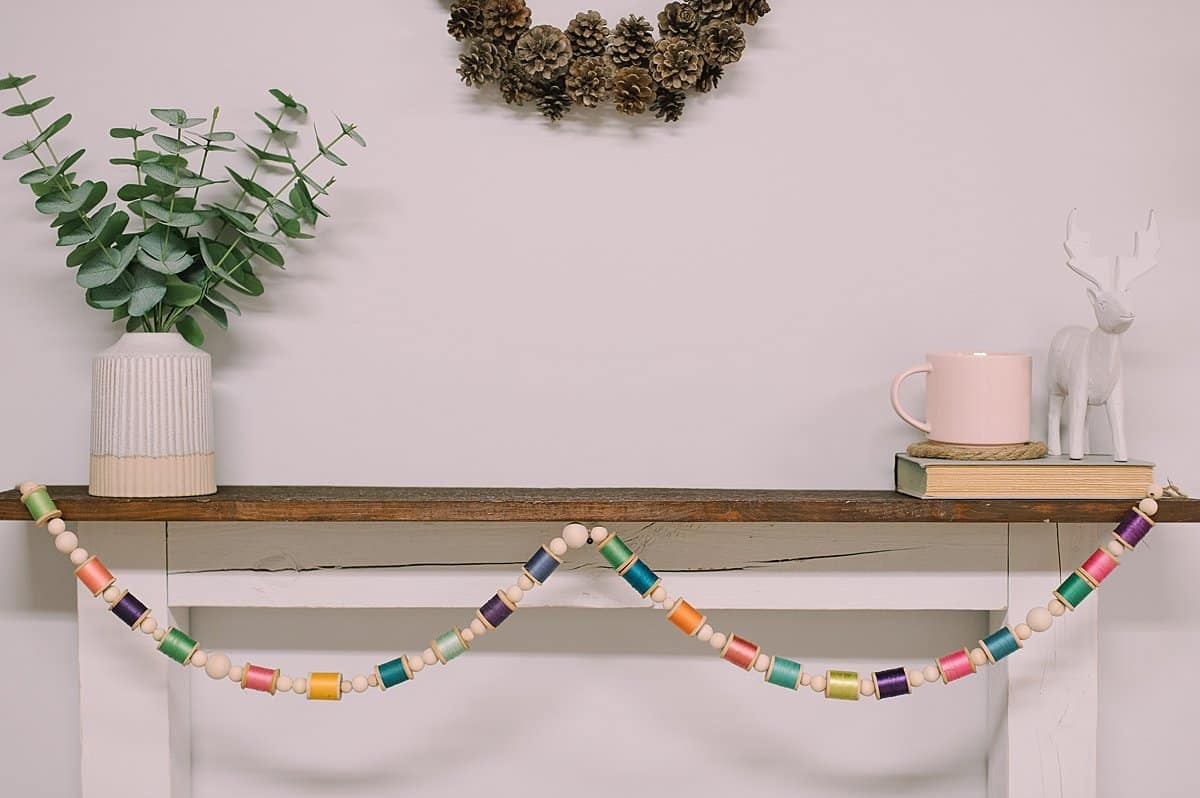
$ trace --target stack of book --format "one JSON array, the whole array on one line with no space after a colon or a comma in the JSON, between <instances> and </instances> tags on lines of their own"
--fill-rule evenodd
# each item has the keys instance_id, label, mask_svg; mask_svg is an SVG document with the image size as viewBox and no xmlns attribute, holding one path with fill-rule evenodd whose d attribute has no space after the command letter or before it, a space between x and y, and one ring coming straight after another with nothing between
<instances>
[{"instance_id":1,"label":"stack of book","mask_svg":"<svg viewBox=\"0 0 1200 798\"><path fill-rule=\"evenodd\" d=\"M1153 481L1153 463L1142 461L1115 462L1109 455L1089 455L1080 460L1071 460L1064 456L1017 461L966 461L916 458L900 452L895 459L895 482L897 492L920 498L1082 498L1093 499L1142 498Z\"/></svg>"}]
</instances>

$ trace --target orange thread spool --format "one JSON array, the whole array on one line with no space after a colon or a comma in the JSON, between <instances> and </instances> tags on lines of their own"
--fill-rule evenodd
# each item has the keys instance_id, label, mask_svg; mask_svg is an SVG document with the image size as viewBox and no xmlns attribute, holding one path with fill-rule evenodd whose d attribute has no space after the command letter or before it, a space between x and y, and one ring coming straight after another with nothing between
<instances>
[{"instance_id":1,"label":"orange thread spool","mask_svg":"<svg viewBox=\"0 0 1200 798\"><path fill-rule=\"evenodd\" d=\"M96 556L91 556L75 570L75 574L81 583L90 590L93 596L97 596L114 583L115 578Z\"/></svg>"},{"instance_id":2,"label":"orange thread spool","mask_svg":"<svg viewBox=\"0 0 1200 798\"><path fill-rule=\"evenodd\" d=\"M706 621L706 616L702 614L686 601L680 598L675 603L666 615L667 619L684 633L689 636L695 636Z\"/></svg>"}]
</instances>

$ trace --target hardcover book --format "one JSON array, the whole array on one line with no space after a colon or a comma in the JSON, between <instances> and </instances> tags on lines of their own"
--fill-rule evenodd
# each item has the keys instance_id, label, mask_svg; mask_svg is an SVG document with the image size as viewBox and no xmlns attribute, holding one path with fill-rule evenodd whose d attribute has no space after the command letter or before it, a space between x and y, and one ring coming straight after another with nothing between
<instances>
[{"instance_id":1,"label":"hardcover book","mask_svg":"<svg viewBox=\"0 0 1200 798\"><path fill-rule=\"evenodd\" d=\"M1153 463L1142 461L1114 462L1109 455L1089 455L1080 460L1071 460L1064 456L1047 457L1034 460L1008 461L966 461L918 458L899 452L895 459L895 484L898 492L919 498L1141 498L1153 481Z\"/></svg>"}]
</instances>

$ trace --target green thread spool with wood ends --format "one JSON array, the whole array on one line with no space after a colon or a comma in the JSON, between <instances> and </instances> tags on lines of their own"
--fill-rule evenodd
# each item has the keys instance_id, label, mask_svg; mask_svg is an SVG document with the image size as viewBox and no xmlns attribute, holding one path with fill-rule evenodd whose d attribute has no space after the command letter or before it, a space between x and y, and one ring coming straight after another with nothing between
<instances>
[{"instance_id":1,"label":"green thread spool with wood ends","mask_svg":"<svg viewBox=\"0 0 1200 798\"><path fill-rule=\"evenodd\" d=\"M1010 627L1004 626L978 642L989 661L993 664L1006 657L1018 651L1023 647L1021 641Z\"/></svg>"},{"instance_id":2,"label":"green thread spool with wood ends","mask_svg":"<svg viewBox=\"0 0 1200 798\"><path fill-rule=\"evenodd\" d=\"M1053 594L1057 598L1065 604L1069 609L1073 610L1089 595L1093 592L1094 586L1077 570L1069 575Z\"/></svg>"},{"instance_id":3,"label":"green thread spool with wood ends","mask_svg":"<svg viewBox=\"0 0 1200 798\"><path fill-rule=\"evenodd\" d=\"M771 660L765 675L765 681L769 683L789 689L797 690L799 686L802 669L801 664L783 657L773 656Z\"/></svg>"},{"instance_id":4,"label":"green thread spool with wood ends","mask_svg":"<svg viewBox=\"0 0 1200 798\"><path fill-rule=\"evenodd\" d=\"M376 668L376 676L380 689L383 690L411 680L412 674L404 655L379 665Z\"/></svg>"},{"instance_id":5,"label":"green thread spool with wood ends","mask_svg":"<svg viewBox=\"0 0 1200 798\"><path fill-rule=\"evenodd\" d=\"M170 627L158 647L159 651L182 665L187 665L190 661L192 656L198 647L198 643L176 627Z\"/></svg>"},{"instance_id":6,"label":"green thread spool with wood ends","mask_svg":"<svg viewBox=\"0 0 1200 798\"><path fill-rule=\"evenodd\" d=\"M857 672L831 670L827 671L825 697L833 699L857 701L860 696L860 682Z\"/></svg>"},{"instance_id":7,"label":"green thread spool with wood ends","mask_svg":"<svg viewBox=\"0 0 1200 798\"><path fill-rule=\"evenodd\" d=\"M627 545L614 533L598 546L598 551L614 569L619 568L629 562L634 555Z\"/></svg>"},{"instance_id":8,"label":"green thread spool with wood ends","mask_svg":"<svg viewBox=\"0 0 1200 798\"><path fill-rule=\"evenodd\" d=\"M462 637L458 627L454 627L436 638L431 643L431 647L440 662L444 664L457 657L469 649L469 645Z\"/></svg>"},{"instance_id":9,"label":"green thread spool with wood ends","mask_svg":"<svg viewBox=\"0 0 1200 798\"><path fill-rule=\"evenodd\" d=\"M21 500L38 526L43 526L50 520L61 517L62 513L56 506L45 486L38 486L37 489L23 496Z\"/></svg>"}]
</instances>

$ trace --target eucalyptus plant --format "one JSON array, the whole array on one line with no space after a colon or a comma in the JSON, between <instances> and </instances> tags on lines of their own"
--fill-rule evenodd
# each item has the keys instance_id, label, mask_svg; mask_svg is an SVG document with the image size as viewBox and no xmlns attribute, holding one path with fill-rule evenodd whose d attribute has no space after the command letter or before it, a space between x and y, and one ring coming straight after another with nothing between
<instances>
[{"instance_id":1,"label":"eucalyptus plant","mask_svg":"<svg viewBox=\"0 0 1200 798\"><path fill-rule=\"evenodd\" d=\"M279 104L272 117L255 113L268 135L261 149L217 126L220 109L215 107L210 118L194 117L179 108L152 108L149 113L163 126L111 128L111 138L129 143L129 154L111 159L110 163L131 168L135 177L115 192L125 211L115 202L103 204L109 192L105 181L75 180L83 148L60 158L50 141L72 122L68 113L43 126L36 113L50 105L54 97L29 100L22 88L37 77L10 75L0 79L0 91L14 91L21 102L3 111L9 117L28 117L38 134L2 156L4 161L30 156L40 165L18 178L35 194L35 210L51 217L59 246L71 248L66 260L91 307L112 311L113 321L125 320L126 331L166 332L174 329L196 347L205 339L194 314L203 313L225 330L230 313L241 314L228 292L258 297L265 289L254 268L260 263L284 268L283 246L288 239L310 239L318 218L330 216L316 201L330 190L335 178L319 180L312 172L319 160L341 168L348 164L334 149L346 139L366 146L355 125L338 120L340 131L325 144L313 125L316 153L302 162L293 152L299 133L284 127L285 120L305 120L309 109L279 88L268 92ZM239 140L255 164L247 176L226 165L221 179L211 178L211 156L237 152L227 144ZM273 172L283 183L273 191L259 179Z\"/></svg>"}]
</instances>

